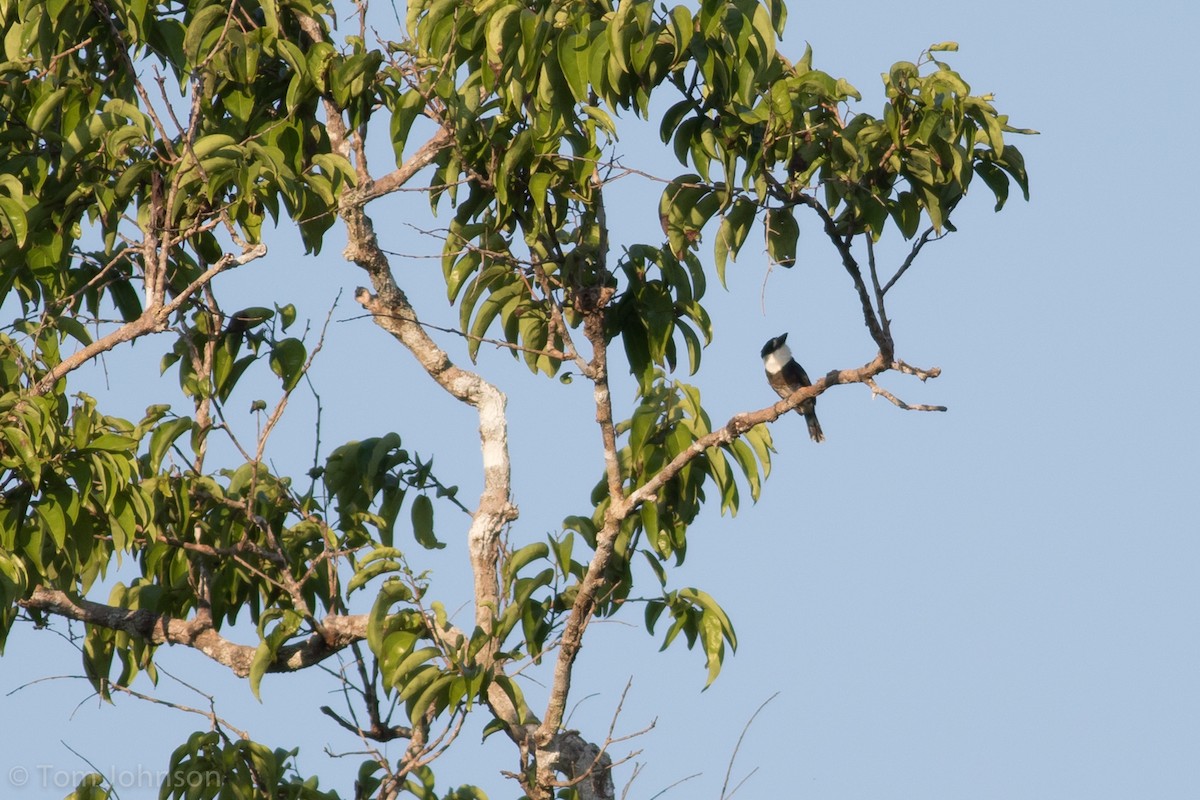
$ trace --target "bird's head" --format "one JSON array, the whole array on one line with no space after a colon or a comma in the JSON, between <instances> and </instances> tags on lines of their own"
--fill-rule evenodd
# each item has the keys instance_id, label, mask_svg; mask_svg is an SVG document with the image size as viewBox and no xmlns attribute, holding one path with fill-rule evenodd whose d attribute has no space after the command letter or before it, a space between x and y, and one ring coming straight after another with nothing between
<instances>
[{"instance_id":1,"label":"bird's head","mask_svg":"<svg viewBox=\"0 0 1200 800\"><path fill-rule=\"evenodd\" d=\"M771 339L763 346L760 356L765 359L777 351L786 346L787 332Z\"/></svg>"}]
</instances>

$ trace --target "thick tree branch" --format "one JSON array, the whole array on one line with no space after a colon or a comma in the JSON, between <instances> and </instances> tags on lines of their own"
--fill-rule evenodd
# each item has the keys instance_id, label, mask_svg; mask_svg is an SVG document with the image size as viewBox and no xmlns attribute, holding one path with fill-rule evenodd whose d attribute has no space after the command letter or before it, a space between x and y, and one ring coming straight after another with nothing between
<instances>
[{"instance_id":1,"label":"thick tree branch","mask_svg":"<svg viewBox=\"0 0 1200 800\"><path fill-rule=\"evenodd\" d=\"M372 222L363 209L366 201L400 188L434 159L440 150L451 143L449 132L442 128L397 170L377 182L362 180L358 192L345 196L339 213L346 225L348 243L343 256L368 272L375 294L360 288L355 297L373 316L377 324L407 348L433 380L455 398L478 409L484 477L484 489L467 535L475 589L475 623L489 634L500 605L499 577L500 533L519 514L511 500L510 469L507 441L506 397L498 389L477 375L454 365L447 354L427 335L409 301L394 279L386 254L379 246ZM523 709L517 709L499 684L493 682L488 692L488 706L506 723L509 736L524 749L527 727L520 724ZM327 129L334 150L348 157L351 152L347 129L336 107L326 98ZM301 26L314 42L325 39L317 21L300 15ZM490 664L499 643L491 642L477 655L481 663Z\"/></svg>"},{"instance_id":2,"label":"thick tree branch","mask_svg":"<svg viewBox=\"0 0 1200 800\"><path fill-rule=\"evenodd\" d=\"M239 644L225 638L206 620L183 620L145 610L122 609L83 599L76 600L60 590L37 587L28 598L19 602L24 609L52 614L113 630L122 631L154 644L180 644L197 649L215 661L230 668L239 678L248 676L257 647ZM275 660L268 668L267 672L289 672L303 669L319 662L366 636L367 615L328 615L321 623L325 636L313 634L301 642L281 646Z\"/></svg>"},{"instance_id":3,"label":"thick tree branch","mask_svg":"<svg viewBox=\"0 0 1200 800\"><path fill-rule=\"evenodd\" d=\"M500 531L517 516L517 510L510 500L510 470L507 442L506 398L498 389L478 375L455 366L445 352L427 335L408 299L396 282L386 255L380 247L370 218L363 207L370 198L395 190L429 164L449 141L448 133L441 129L400 168L377 183L362 179L359 193L344 196L339 214L346 225L348 244L343 253L346 259L362 267L369 275L375 295L360 287L355 299L374 316L375 322L407 348L433 380L455 398L478 409L485 486L467 536L475 584L475 622L483 630L490 633L499 605L499 579ZM334 150L349 153L348 132L335 106L326 100L327 128ZM316 41L322 36L316 21L302 21L303 28ZM480 659L487 664L497 645L493 642L480 653Z\"/></svg>"},{"instance_id":4,"label":"thick tree branch","mask_svg":"<svg viewBox=\"0 0 1200 800\"><path fill-rule=\"evenodd\" d=\"M490 633L500 602L498 570L501 530L517 516L517 510L510 500L510 466L507 442L506 398L498 389L478 375L455 366L444 351L431 339L416 319L416 314L395 282L389 268L375 269L372 249L381 258L370 223L361 210L348 210L344 215L351 233L347 256L366 268L378 293L374 295L364 289L357 290L356 300L375 317L376 323L408 348L431 378L455 398L476 408L478 412L484 479L484 487L468 533L468 541L475 584L475 622L484 631ZM492 642L480 656L485 664L498 645Z\"/></svg>"},{"instance_id":5,"label":"thick tree branch","mask_svg":"<svg viewBox=\"0 0 1200 800\"><path fill-rule=\"evenodd\" d=\"M600 427L608 491L611 502L616 505L623 497L622 480L618 461L615 426L612 412L611 393L608 381L607 356L607 344L605 340L604 319L602 311L598 308L585 312L585 333L591 344L593 356L589 364L589 375L594 385L593 393L596 410L595 420ZM597 291L600 296L599 302L605 304L613 292L610 288Z\"/></svg>"},{"instance_id":6,"label":"thick tree branch","mask_svg":"<svg viewBox=\"0 0 1200 800\"><path fill-rule=\"evenodd\" d=\"M598 592L604 584L603 578L611 560L620 521L613 513L625 503L622 475L620 470L607 367L607 347L604 310L615 291L601 282L600 286L577 290L575 294L575 308L584 318L584 330L593 352L587 375L592 380L597 423L600 427L609 503L605 524L597 539L597 546L575 599L563 633L544 719L538 731L538 743L544 747L555 738L561 726L569 695L574 662L582 645L583 634L594 613ZM550 776L543 773L539 780L545 785ZM540 770L546 766L539 763Z\"/></svg>"},{"instance_id":7,"label":"thick tree branch","mask_svg":"<svg viewBox=\"0 0 1200 800\"><path fill-rule=\"evenodd\" d=\"M377 324L392 335L410 351L433 380L455 398L476 408L478 412L484 476L484 488L467 536L475 584L475 623L486 632L490 632L500 604L498 569L502 528L517 517L517 510L510 500L510 467L507 442L506 398L498 389L478 375L455 366L447 354L428 336L406 296L396 283L385 255L379 247L372 223L359 204L342 208L342 216L347 226L348 242L344 255L369 273L376 295L360 287L355 299L373 315ZM492 642L479 656L485 664L498 645Z\"/></svg>"},{"instance_id":8,"label":"thick tree branch","mask_svg":"<svg viewBox=\"0 0 1200 800\"><path fill-rule=\"evenodd\" d=\"M400 167L377 180L370 181L364 186L358 188L356 199L360 202L365 202L395 191L407 184L416 173L431 163L440 151L452 144L450 130L441 128L419 148Z\"/></svg>"}]
</instances>

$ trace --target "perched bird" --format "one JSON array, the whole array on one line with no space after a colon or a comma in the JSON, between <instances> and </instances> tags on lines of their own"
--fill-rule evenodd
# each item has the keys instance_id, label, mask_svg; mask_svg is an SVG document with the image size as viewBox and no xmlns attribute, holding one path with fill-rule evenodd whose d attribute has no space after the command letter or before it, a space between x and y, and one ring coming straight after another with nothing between
<instances>
[{"instance_id":1,"label":"perched bird","mask_svg":"<svg viewBox=\"0 0 1200 800\"><path fill-rule=\"evenodd\" d=\"M794 360L790 348L786 345L787 332L770 340L763 346L761 352L767 377L770 385L782 398L788 398L797 390L811 385L811 381L802 367ZM794 409L805 416L810 437L815 442L823 442L824 436L815 412L815 398L799 405Z\"/></svg>"}]
</instances>

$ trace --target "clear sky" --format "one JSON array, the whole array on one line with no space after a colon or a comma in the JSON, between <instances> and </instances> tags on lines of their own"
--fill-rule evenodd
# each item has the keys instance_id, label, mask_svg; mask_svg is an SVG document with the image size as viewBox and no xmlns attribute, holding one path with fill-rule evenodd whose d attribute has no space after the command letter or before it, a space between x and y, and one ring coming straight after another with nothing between
<instances>
[{"instance_id":1,"label":"clear sky","mask_svg":"<svg viewBox=\"0 0 1200 800\"><path fill-rule=\"evenodd\" d=\"M733 783L755 770L738 797L887 798L1180 798L1200 796L1200 553L1197 379L1189 357L1200 278L1191 243L1198 172L1194 4L1161 0L1136 4L1014 1L1003 5L866 1L853 5L793 3L783 52L798 57L811 42L817 67L851 80L878 111L880 71L938 41L956 40L962 50L948 58L977 91L991 91L1014 124L1043 132L1018 143L1028 160L1033 196L995 216L982 185L954 217L961 232L928 247L889 301L900 358L944 371L928 384L889 375L884 384L908 401L946 404L948 414L904 413L860 387L837 387L818 402L827 442L814 446L797 417L772 428L778 451L762 501L732 520L707 513L691 530L688 562L672 582L705 588L722 602L737 626L740 648L705 693L703 657L678 646L658 655L656 639L620 622L595 625L581 659L573 727L602 740L627 680L633 681L615 732L653 731L614 748L614 756L642 751L616 773L619 786L644 764L628 796L645 799L698 772L663 797L717 797L742 726L774 694L737 752ZM365 277L342 260L335 237L316 260L300 261L288 236L241 280L248 305L292 301L318 325L339 289L345 291L314 379L322 394L324 447L396 429L469 498L478 486L475 416L444 398L350 299ZM151 773L202 719L128 700L101 707L83 680L53 681L7 693L35 677L82 673L79 663L59 636L15 630L0 666L0 797L62 797L67 774L92 770L72 749L114 777L124 800L157 796ZM714 421L771 403L757 349L783 330L810 374L861 365L874 355L845 274L814 224L806 224L798 267L770 272L751 244L729 271L730 290L709 289L716 336L696 379ZM509 393L519 543L545 537L567 514L583 513L600 464L586 386L545 382L485 347L479 369ZM348 796L359 758L328 759L359 746L315 710L335 684L319 677L267 677L260 707L245 686L195 652L177 648L160 656L166 669L218 697L219 711L266 745L301 748L300 767ZM436 767L441 788L474 781L496 798L519 794L497 771L514 765L511 745L468 735ZM138 349L108 359L108 390L98 371L78 383L129 415L139 414L157 378L157 361ZM435 260L396 259L397 275L429 322L452 322ZM312 401L299 401L276 440L276 467L302 476L312 449ZM630 178L627 197L613 209L615 227L654 241L659 187ZM382 228L385 248L426 254L437 246L400 223L428 224L421 199ZM648 137L632 134L621 142L628 164L661 175L686 171ZM438 585L464 603L465 546L459 541L438 555ZM206 701L164 678L161 695L197 707ZM442 510L440 538L453 536L453 516ZM895 241L881 252L897 264L904 250ZM465 359L460 339L442 342ZM530 684L535 709L544 693Z\"/></svg>"}]
</instances>

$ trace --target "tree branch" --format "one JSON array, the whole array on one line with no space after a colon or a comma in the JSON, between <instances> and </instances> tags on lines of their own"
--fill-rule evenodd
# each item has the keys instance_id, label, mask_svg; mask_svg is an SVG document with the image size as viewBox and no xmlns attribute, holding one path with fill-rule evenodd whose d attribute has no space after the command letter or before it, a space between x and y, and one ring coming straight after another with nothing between
<instances>
[{"instance_id":1,"label":"tree branch","mask_svg":"<svg viewBox=\"0 0 1200 800\"><path fill-rule=\"evenodd\" d=\"M154 644L180 644L197 649L215 661L230 668L239 678L248 676L257 647L239 644L227 640L207 621L178 619L146 610L123 609L83 599L75 600L61 590L36 587L28 599L19 601L19 605L28 610L44 612L113 630L122 631ZM303 669L319 662L366 636L367 615L330 615L320 621L326 637L314 634L303 641L282 646L267 672L289 672Z\"/></svg>"},{"instance_id":2,"label":"tree branch","mask_svg":"<svg viewBox=\"0 0 1200 800\"><path fill-rule=\"evenodd\" d=\"M889 341L893 341L890 326L890 321L886 313L885 293L880 284L877 262L874 249L874 238L869 232L865 237L868 256L869 271L875 295L875 301L878 317L883 334Z\"/></svg>"},{"instance_id":3,"label":"tree branch","mask_svg":"<svg viewBox=\"0 0 1200 800\"><path fill-rule=\"evenodd\" d=\"M334 720L338 725L360 737L383 743L399 738L410 739L413 734L412 729L405 726L386 726L374 721L371 728L364 729L338 715L330 706L321 706L319 710L324 714Z\"/></svg>"},{"instance_id":4,"label":"tree branch","mask_svg":"<svg viewBox=\"0 0 1200 800\"><path fill-rule=\"evenodd\" d=\"M905 273L909 269L924 246L931 240L935 241L941 239L944 233L934 236L934 230L932 227L925 230L912 247L909 254L896 273L880 290L880 296L885 295L892 287Z\"/></svg>"},{"instance_id":5,"label":"tree branch","mask_svg":"<svg viewBox=\"0 0 1200 800\"><path fill-rule=\"evenodd\" d=\"M885 389L881 387L872 379L868 379L863 382L871 389L873 396L882 396L890 402L903 410L944 412L948 410L947 406L937 405L929 405L921 404L911 405L900 399Z\"/></svg>"},{"instance_id":6,"label":"tree branch","mask_svg":"<svg viewBox=\"0 0 1200 800\"><path fill-rule=\"evenodd\" d=\"M434 159L440 150L451 143L450 133L442 128L400 168L377 182L364 181L358 192L344 196L339 213L347 228L348 243L343 255L368 273L375 295L360 287L355 297L374 318L377 324L405 346L434 381L455 398L478 409L485 488L467 534L474 582L475 622L484 632L491 633L500 603L499 579L500 532L519 512L511 500L510 471L504 394L477 374L458 368L426 333L408 299L397 284L364 206L370 199L398 189ZM524 749L528 725L521 725L522 712L497 682L492 682L488 691L488 706L506 723L508 736ZM350 156L346 128L337 108L326 98L327 130L334 150ZM317 20L298 14L302 28L315 42L325 39ZM476 655L479 662L491 666L499 643L490 642Z\"/></svg>"},{"instance_id":7,"label":"tree branch","mask_svg":"<svg viewBox=\"0 0 1200 800\"><path fill-rule=\"evenodd\" d=\"M452 144L451 132L445 128L441 128L428 140L400 167L377 180L370 181L365 185L359 188L354 198L353 203L363 203L398 190L406 184L422 169L433 161L441 150Z\"/></svg>"},{"instance_id":8,"label":"tree branch","mask_svg":"<svg viewBox=\"0 0 1200 800\"><path fill-rule=\"evenodd\" d=\"M475 583L475 623L490 634L499 605L498 561L500 531L518 515L517 507L510 502L510 466L507 441L506 398L498 389L478 375L455 366L444 351L429 337L417 320L415 311L385 265L383 269L365 266L379 294L375 295L360 287L355 299L374 316L376 323L408 348L431 378L455 398L476 408L478 413L484 477L484 488L467 535ZM375 263L369 252L372 248L378 252L373 231L361 209L345 212L351 232L347 256L361 265ZM487 663L498 644L491 642L480 655L481 663Z\"/></svg>"},{"instance_id":9,"label":"tree branch","mask_svg":"<svg viewBox=\"0 0 1200 800\"><path fill-rule=\"evenodd\" d=\"M30 394L40 396L51 390L55 383L67 374L100 355L113 349L119 345L147 334L166 331L169 316L185 304L194 293L205 286L220 273L234 267L243 265L264 256L268 250L264 244L257 244L238 255L226 254L166 304L147 307L137 319L127 323L111 333L95 341L64 359L31 388Z\"/></svg>"},{"instance_id":10,"label":"tree branch","mask_svg":"<svg viewBox=\"0 0 1200 800\"><path fill-rule=\"evenodd\" d=\"M709 448L729 443L759 424L772 422L803 403L816 397L835 385L863 383L891 368L881 355L877 355L872 361L859 368L831 372L773 405L753 412L736 414L722 427L696 440L688 449L681 452L649 480L628 495L618 515L621 520L635 511L640 504L655 497L658 491L692 460Z\"/></svg>"},{"instance_id":11,"label":"tree branch","mask_svg":"<svg viewBox=\"0 0 1200 800\"><path fill-rule=\"evenodd\" d=\"M364 212L364 205L373 194L369 188L361 194L343 197L340 214L346 226L348 243L342 255L368 272L376 295L360 287L355 299L374 316L376 323L406 347L430 377L453 397L478 409L484 478L484 488L467 536L475 584L475 623L489 634L499 605L499 580L498 575L500 530L517 517L517 510L510 500L510 467L507 442L506 396L477 374L456 367L446 353L427 335L407 297L395 281L386 255L379 246L371 218ZM443 129L383 183L387 191L393 191L427 165L448 142L448 135ZM339 116L336 123L327 128L335 149L345 150L345 128ZM491 643L478 655L482 663L489 663L497 643ZM336 109L327 103L327 112L336 116Z\"/></svg>"},{"instance_id":12,"label":"tree branch","mask_svg":"<svg viewBox=\"0 0 1200 800\"><path fill-rule=\"evenodd\" d=\"M893 358L894 345L883 330L875 312L861 269L853 255L849 237L844 237L838 232L836 223L822 204L812 196L804 193L798 193L793 196L796 201L813 209L821 219L826 234L840 254L843 266L852 279L861 304L865 323L871 336L888 362Z\"/></svg>"}]
</instances>

